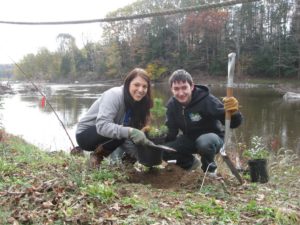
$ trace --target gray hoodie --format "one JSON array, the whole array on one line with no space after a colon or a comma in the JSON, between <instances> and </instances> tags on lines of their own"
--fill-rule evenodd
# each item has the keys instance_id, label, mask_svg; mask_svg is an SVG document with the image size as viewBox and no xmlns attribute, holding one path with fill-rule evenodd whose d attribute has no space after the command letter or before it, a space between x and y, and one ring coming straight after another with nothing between
<instances>
[{"instance_id":1,"label":"gray hoodie","mask_svg":"<svg viewBox=\"0 0 300 225\"><path fill-rule=\"evenodd\" d=\"M98 134L105 137L110 138L117 139L128 138L129 132L129 127L125 127L122 125L124 120L125 114L125 106L124 99L123 86L118 87L114 87L104 92L101 97L98 98L91 106L83 118L81 118L77 126L76 135L82 132L86 129L92 126L96 125L96 129Z\"/></svg>"}]
</instances>

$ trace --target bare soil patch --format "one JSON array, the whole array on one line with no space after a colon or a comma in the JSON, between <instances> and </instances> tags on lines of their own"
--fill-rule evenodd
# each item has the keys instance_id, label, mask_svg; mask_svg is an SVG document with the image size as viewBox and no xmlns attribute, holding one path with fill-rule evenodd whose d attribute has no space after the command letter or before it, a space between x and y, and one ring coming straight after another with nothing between
<instances>
[{"instance_id":1,"label":"bare soil patch","mask_svg":"<svg viewBox=\"0 0 300 225\"><path fill-rule=\"evenodd\" d=\"M146 171L139 171L135 169L130 169L132 170L127 171L128 181L131 183L138 183L146 185L151 185L151 187L161 189L166 189L179 190L183 189L190 190L194 190L200 188L202 181L204 177L204 173L200 170L188 171L182 169L178 166L174 164L169 164L164 168L152 168ZM217 182L218 183L217 179L212 179L206 176L206 184L210 183L212 184Z\"/></svg>"}]
</instances>

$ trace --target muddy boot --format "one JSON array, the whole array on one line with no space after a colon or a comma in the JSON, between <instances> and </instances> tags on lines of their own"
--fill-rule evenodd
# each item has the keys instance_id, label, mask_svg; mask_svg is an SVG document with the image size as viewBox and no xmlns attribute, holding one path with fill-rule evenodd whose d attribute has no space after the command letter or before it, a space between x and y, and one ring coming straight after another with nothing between
<instances>
[{"instance_id":1,"label":"muddy boot","mask_svg":"<svg viewBox=\"0 0 300 225\"><path fill-rule=\"evenodd\" d=\"M215 170L217 169L217 166L215 162L213 161L215 160L209 160L203 156L201 157L201 161L202 165L201 168L205 174L205 172L210 172L212 173L216 171Z\"/></svg>"},{"instance_id":2,"label":"muddy boot","mask_svg":"<svg viewBox=\"0 0 300 225\"><path fill-rule=\"evenodd\" d=\"M122 163L124 164L131 165L135 164L136 160L137 161L133 156L132 158L129 154L125 153L122 158Z\"/></svg>"},{"instance_id":3,"label":"muddy boot","mask_svg":"<svg viewBox=\"0 0 300 225\"><path fill-rule=\"evenodd\" d=\"M90 159L89 164L91 168L98 168L102 161L103 161L104 157L107 157L110 153L110 152L106 150L101 146L103 145L99 145L91 154L90 152Z\"/></svg>"}]
</instances>

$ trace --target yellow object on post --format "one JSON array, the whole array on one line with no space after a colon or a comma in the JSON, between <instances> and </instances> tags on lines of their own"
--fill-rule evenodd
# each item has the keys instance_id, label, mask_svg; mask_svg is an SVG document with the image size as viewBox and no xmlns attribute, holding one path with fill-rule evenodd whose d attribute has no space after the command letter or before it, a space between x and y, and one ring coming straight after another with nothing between
<instances>
[{"instance_id":1,"label":"yellow object on post","mask_svg":"<svg viewBox=\"0 0 300 225\"><path fill-rule=\"evenodd\" d=\"M224 97L223 100L225 110L230 112L232 114L236 112L237 110L238 112L239 106L238 100L234 97L233 96L231 97Z\"/></svg>"},{"instance_id":2,"label":"yellow object on post","mask_svg":"<svg viewBox=\"0 0 300 225\"><path fill-rule=\"evenodd\" d=\"M224 144L220 151L220 153L223 159L233 174L241 184L243 184L243 180L232 161L226 153L226 150L228 147L230 136L230 130L231 116L234 110L237 111L238 109L238 102L233 96L233 79L234 75L235 59L236 54L231 52L228 56L229 61L228 62L228 75L227 92L227 96L222 100L226 103L224 104L225 112L225 137Z\"/></svg>"}]
</instances>

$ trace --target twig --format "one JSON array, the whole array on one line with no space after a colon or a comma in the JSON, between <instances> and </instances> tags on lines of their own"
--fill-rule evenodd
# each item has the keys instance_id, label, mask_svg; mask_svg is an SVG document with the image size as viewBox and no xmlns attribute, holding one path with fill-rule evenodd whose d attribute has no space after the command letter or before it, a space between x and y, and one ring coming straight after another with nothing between
<instances>
[{"instance_id":1,"label":"twig","mask_svg":"<svg viewBox=\"0 0 300 225\"><path fill-rule=\"evenodd\" d=\"M208 170L210 166L212 163L213 162L209 163L209 164L206 170L203 178L202 183L200 187L200 192L201 192L205 179L208 172Z\"/></svg>"},{"instance_id":2,"label":"twig","mask_svg":"<svg viewBox=\"0 0 300 225\"><path fill-rule=\"evenodd\" d=\"M0 192L0 197L3 197L7 195L23 195L27 193L25 192L14 192L6 191L4 192Z\"/></svg>"},{"instance_id":3,"label":"twig","mask_svg":"<svg viewBox=\"0 0 300 225\"><path fill-rule=\"evenodd\" d=\"M69 134L66 129L64 124L60 118L59 117L55 110L49 101L48 99L47 102L51 109L54 113L56 117L59 121L68 137L73 147L74 149L75 147L75 146ZM19 65L11 58L10 58L17 67L29 80L30 82L39 93L42 96L47 99L45 95L43 93L34 83L31 79L29 79L29 75L25 73Z\"/></svg>"},{"instance_id":4,"label":"twig","mask_svg":"<svg viewBox=\"0 0 300 225\"><path fill-rule=\"evenodd\" d=\"M219 180L222 186L222 187L227 194L231 194L230 193L228 190L222 177L216 177L216 180ZM212 162L208 165L208 166L205 172L202 182L200 189L200 193L201 192L204 182L205 179L208 172L209 167L211 166Z\"/></svg>"}]
</instances>

